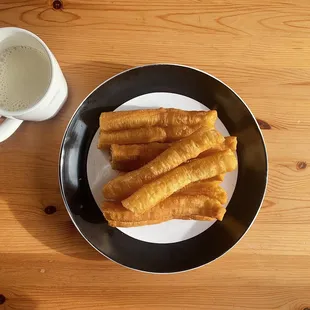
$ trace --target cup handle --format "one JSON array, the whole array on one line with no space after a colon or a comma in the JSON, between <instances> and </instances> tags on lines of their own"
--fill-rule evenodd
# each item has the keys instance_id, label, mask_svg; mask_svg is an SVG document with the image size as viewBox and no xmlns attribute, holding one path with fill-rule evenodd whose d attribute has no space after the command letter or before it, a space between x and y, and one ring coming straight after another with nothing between
<instances>
[{"instance_id":1,"label":"cup handle","mask_svg":"<svg viewBox=\"0 0 310 310\"><path fill-rule=\"evenodd\" d=\"M16 131L23 121L23 120L14 119L10 119L6 118L0 125L0 143L7 139L8 138Z\"/></svg>"}]
</instances>

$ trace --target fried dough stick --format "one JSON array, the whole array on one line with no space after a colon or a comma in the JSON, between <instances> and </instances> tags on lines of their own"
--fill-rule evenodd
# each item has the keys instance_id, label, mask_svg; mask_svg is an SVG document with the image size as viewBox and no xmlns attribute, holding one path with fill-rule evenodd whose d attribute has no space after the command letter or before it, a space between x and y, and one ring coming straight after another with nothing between
<instances>
[{"instance_id":1,"label":"fried dough stick","mask_svg":"<svg viewBox=\"0 0 310 310\"><path fill-rule=\"evenodd\" d=\"M169 218L165 219L161 219L151 220L132 222L123 222L111 220L108 220L108 222L109 226L114 227L135 227L149 225L158 224L167 221L172 220ZM192 214L194 215L176 217L173 219L188 220L211 221L215 220L217 219L213 218L207 216L196 214Z\"/></svg>"},{"instance_id":2,"label":"fried dough stick","mask_svg":"<svg viewBox=\"0 0 310 310\"><path fill-rule=\"evenodd\" d=\"M194 196L199 195L205 195L209 197L210 198L218 200L221 204L225 204L227 201L227 194L224 189L222 189L219 185L220 181L209 182L207 178L207 180L198 181L190 184L180 190L175 194L173 195L190 195Z\"/></svg>"},{"instance_id":3,"label":"fried dough stick","mask_svg":"<svg viewBox=\"0 0 310 310\"><path fill-rule=\"evenodd\" d=\"M129 210L138 214L142 214L152 208L159 203L190 183L205 179L234 170L237 166L237 160L234 154L231 150L225 150L227 151L216 153L204 158L194 160L189 163L183 165L172 170L143 186L126 199L122 200L122 205Z\"/></svg>"},{"instance_id":4,"label":"fried dough stick","mask_svg":"<svg viewBox=\"0 0 310 310\"><path fill-rule=\"evenodd\" d=\"M117 177L106 184L103 189L104 198L119 201L128 197L145 184L150 182L161 175L169 171L192 158L197 157L202 152L224 141L223 136L214 130L209 130L203 127L188 137L181 140L175 143L149 163L139 169ZM214 174L209 177L215 176Z\"/></svg>"},{"instance_id":5,"label":"fried dough stick","mask_svg":"<svg viewBox=\"0 0 310 310\"><path fill-rule=\"evenodd\" d=\"M135 227L149 225L157 224L170 220L170 218L166 218L168 219L162 219L150 220L131 222L123 222L111 220L108 220L108 225L112 227Z\"/></svg>"},{"instance_id":6,"label":"fried dough stick","mask_svg":"<svg viewBox=\"0 0 310 310\"><path fill-rule=\"evenodd\" d=\"M201 153L198 157L200 158L205 157L218 152L227 150L229 149L233 151L236 151L237 147L237 137L233 136L227 136L229 137L225 137L225 141L222 143L206 151Z\"/></svg>"},{"instance_id":7,"label":"fried dough stick","mask_svg":"<svg viewBox=\"0 0 310 310\"><path fill-rule=\"evenodd\" d=\"M153 142L155 143L143 144L120 145L114 144L111 145L111 163L112 169L122 171L130 171L135 170L140 168L152 160L168 148L172 144L166 143L161 143Z\"/></svg>"},{"instance_id":8,"label":"fried dough stick","mask_svg":"<svg viewBox=\"0 0 310 310\"><path fill-rule=\"evenodd\" d=\"M111 165L114 170L125 171L130 171L135 170L141 167L156 157L168 148L172 144L166 143L161 143L153 142L155 143L143 144L121 145L115 144L111 145ZM204 157L216 152L223 151L227 149L236 150L237 142L237 138L229 136L230 137L226 137L224 142L211 148L208 150L200 154L199 157Z\"/></svg>"},{"instance_id":9,"label":"fried dough stick","mask_svg":"<svg viewBox=\"0 0 310 310\"><path fill-rule=\"evenodd\" d=\"M190 135L203 126L201 125L189 126L183 125L185 126L161 127L150 127L133 129L129 129L120 131L110 132L100 131L99 136L97 148L104 149L108 148L112 144L135 144L155 142L171 142L179 140ZM211 129L208 125L207 129Z\"/></svg>"},{"instance_id":10,"label":"fried dough stick","mask_svg":"<svg viewBox=\"0 0 310 310\"><path fill-rule=\"evenodd\" d=\"M199 195L195 197L184 195L174 195L160 203L151 210L141 215L138 215L124 208L120 203L110 202L104 202L101 209L105 217L108 221L125 222L138 222L142 221L165 220L183 217L188 217L194 214L215 219L222 220L226 210L219 202L204 195Z\"/></svg>"},{"instance_id":11,"label":"fried dough stick","mask_svg":"<svg viewBox=\"0 0 310 310\"><path fill-rule=\"evenodd\" d=\"M170 109L160 108L158 109L150 109L129 111L111 112L103 112L100 116L100 131L116 131L123 130L157 126L160 127L183 126L183 125L190 126L195 126L200 124L213 126L218 114L215 110L211 111L185 111L177 109Z\"/></svg>"},{"instance_id":12,"label":"fried dough stick","mask_svg":"<svg viewBox=\"0 0 310 310\"><path fill-rule=\"evenodd\" d=\"M178 219L187 220L191 220L208 221L212 221L216 219L202 215L196 214L191 214L193 215L180 217Z\"/></svg>"},{"instance_id":13,"label":"fried dough stick","mask_svg":"<svg viewBox=\"0 0 310 310\"><path fill-rule=\"evenodd\" d=\"M181 189L180 191L183 190L189 189L193 186L194 188L196 185L197 184L201 184L203 182L207 184L214 185L212 184L218 185L224 180L225 174L220 174L210 178L206 179L191 183Z\"/></svg>"}]
</instances>

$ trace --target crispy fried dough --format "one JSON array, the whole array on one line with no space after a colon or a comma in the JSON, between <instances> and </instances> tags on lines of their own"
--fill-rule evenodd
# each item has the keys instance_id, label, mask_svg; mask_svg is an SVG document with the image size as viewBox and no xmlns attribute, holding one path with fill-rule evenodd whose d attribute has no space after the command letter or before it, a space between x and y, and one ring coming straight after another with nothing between
<instances>
[{"instance_id":1,"label":"crispy fried dough","mask_svg":"<svg viewBox=\"0 0 310 310\"><path fill-rule=\"evenodd\" d=\"M237 137L233 136L227 136L229 137L225 137L225 141L222 143L206 151L199 154L198 158L200 158L208 156L215 153L229 149L233 151L236 151L237 147Z\"/></svg>"},{"instance_id":2,"label":"crispy fried dough","mask_svg":"<svg viewBox=\"0 0 310 310\"><path fill-rule=\"evenodd\" d=\"M162 143L152 142L154 143L143 144L121 145L115 144L111 145L111 164L113 169L121 171L130 171L138 169L152 160L168 148L172 144L166 143ZM204 152L200 153L198 157L203 157L207 156L216 152L223 151L227 149L236 150L237 141L237 137L226 137L224 142L217 145Z\"/></svg>"},{"instance_id":3,"label":"crispy fried dough","mask_svg":"<svg viewBox=\"0 0 310 310\"><path fill-rule=\"evenodd\" d=\"M172 219L168 218L164 219L162 217L162 219L150 220L131 222L123 222L119 221L109 220L108 221L109 226L116 227L135 227L149 225L158 224ZM173 219L188 220L210 221L216 220L215 218L207 217L209 216L200 215L192 214L194 215L186 216L181 216Z\"/></svg>"},{"instance_id":4,"label":"crispy fried dough","mask_svg":"<svg viewBox=\"0 0 310 310\"><path fill-rule=\"evenodd\" d=\"M100 116L100 130L105 131L115 131L131 129L150 127L156 126L160 127L183 126L183 125L190 126L203 125L213 127L217 116L217 111L185 111L177 109L169 109L161 108L159 109L152 109L128 111L112 112L103 112Z\"/></svg>"},{"instance_id":5,"label":"crispy fried dough","mask_svg":"<svg viewBox=\"0 0 310 310\"><path fill-rule=\"evenodd\" d=\"M165 219L161 219L149 220L133 222L123 222L111 220L108 220L108 222L109 226L114 227L134 227L150 225L157 224L170 220L169 218Z\"/></svg>"},{"instance_id":6,"label":"crispy fried dough","mask_svg":"<svg viewBox=\"0 0 310 310\"><path fill-rule=\"evenodd\" d=\"M193 216L193 214L220 220L222 220L225 213L225 210L219 202L204 195L198 195L194 197L189 195L174 195L160 203L151 210L141 215L132 212L124 208L120 203L110 202L104 202L101 208L107 221L124 222L130 222L134 223L141 222L159 220L165 221L170 219L174 219Z\"/></svg>"},{"instance_id":7,"label":"crispy fried dough","mask_svg":"<svg viewBox=\"0 0 310 310\"><path fill-rule=\"evenodd\" d=\"M168 143L162 143L152 142L154 143L144 144L118 145L116 144L111 145L111 165L114 170L125 171L130 171L138 169L152 160L168 148L171 145Z\"/></svg>"},{"instance_id":8,"label":"crispy fried dough","mask_svg":"<svg viewBox=\"0 0 310 310\"><path fill-rule=\"evenodd\" d=\"M190 183L205 179L234 170L237 166L237 160L234 154L231 150L225 150L227 151L217 153L201 159L196 159L189 163L176 168L168 172L149 183L143 186L126 199L122 200L122 205L129 210L138 214L142 214L173 194Z\"/></svg>"},{"instance_id":9,"label":"crispy fried dough","mask_svg":"<svg viewBox=\"0 0 310 310\"><path fill-rule=\"evenodd\" d=\"M99 134L98 145L97 145L99 149L104 149L108 148L112 144L134 144L156 142L172 142L177 141L190 135L200 128L201 128L201 125L189 126L183 125L185 126L163 127L152 127L132 129L110 132L101 131Z\"/></svg>"},{"instance_id":10,"label":"crispy fried dough","mask_svg":"<svg viewBox=\"0 0 310 310\"><path fill-rule=\"evenodd\" d=\"M173 144L166 150L150 162L139 169L117 177L106 184L103 189L103 193L105 198L119 201L128 197L145 184L148 183L192 158L196 157L202 152L224 141L223 136L214 130L209 130L204 127L202 127L190 136L179 141ZM214 174L209 177L215 176Z\"/></svg>"},{"instance_id":11,"label":"crispy fried dough","mask_svg":"<svg viewBox=\"0 0 310 310\"><path fill-rule=\"evenodd\" d=\"M224 189L222 189L219 185L220 181L215 181L211 182L207 180L198 181L190 184L183 188L176 193L179 195L205 195L213 199L214 199L218 200L221 204L225 204L227 201L227 194Z\"/></svg>"}]
</instances>

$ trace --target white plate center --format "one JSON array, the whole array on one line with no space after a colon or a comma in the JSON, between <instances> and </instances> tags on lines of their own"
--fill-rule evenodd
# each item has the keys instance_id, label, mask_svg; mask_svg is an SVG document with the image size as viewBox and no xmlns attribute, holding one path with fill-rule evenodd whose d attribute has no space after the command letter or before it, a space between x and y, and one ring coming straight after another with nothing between
<instances>
[{"instance_id":1,"label":"white plate center","mask_svg":"<svg viewBox=\"0 0 310 310\"><path fill-rule=\"evenodd\" d=\"M210 222L206 221L182 220L173 220L159 224L129 228L117 228L129 236L142 241L157 243L170 243L182 241L198 235L213 225L215 221ZM99 208L104 199L102 192L103 185L118 175L117 171L112 170L110 163L110 156L108 151L102 151L97 149L97 145L99 128L92 141L89 151L87 161L87 175L90 189ZM182 95L171 93L158 92L154 93L149 93L132 99L126 102L114 111L160 108L161 107L168 108L176 108L184 110L209 110L206 106L195 100ZM226 190L229 202L234 191L237 179L238 171L236 170L226 174L225 178L221 186ZM216 123L216 129L225 136L230 135L222 122L218 119Z\"/></svg>"}]
</instances>

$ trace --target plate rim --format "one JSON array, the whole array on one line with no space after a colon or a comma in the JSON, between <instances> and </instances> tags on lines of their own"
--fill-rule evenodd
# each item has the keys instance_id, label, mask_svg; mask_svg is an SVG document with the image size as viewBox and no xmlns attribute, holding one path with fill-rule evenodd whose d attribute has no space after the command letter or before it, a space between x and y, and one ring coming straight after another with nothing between
<instances>
[{"instance_id":1,"label":"plate rim","mask_svg":"<svg viewBox=\"0 0 310 310\"><path fill-rule=\"evenodd\" d=\"M217 260L222 257L235 247L247 233L254 223L260 211L266 195L269 178L269 164L267 148L262 131L254 115L246 103L233 89L220 79L205 71L191 66L171 63L157 63L153 64L147 64L130 68L116 74L105 80L92 90L81 102L77 107L69 120L64 132L59 151L58 164L58 182L62 199L70 218L76 228L82 237L86 240L89 245L106 258L128 269L150 274L175 274L182 273L197 269L207 265ZM202 73L212 78L220 83L230 90L242 103L246 108L252 117L260 135L263 146L266 163L265 180L264 189L259 206L251 223L237 241L233 245L220 255L213 259L203 264L192 268L170 272L156 272L139 269L125 265L109 257L88 240L76 223L74 219L66 199L63 187L63 184L61 176L62 158L63 149L68 130L74 118L81 107L92 94L103 85L107 83L111 80L123 74L137 69L141 69L145 67L153 67L156 66L169 66L185 68Z\"/></svg>"}]
</instances>

